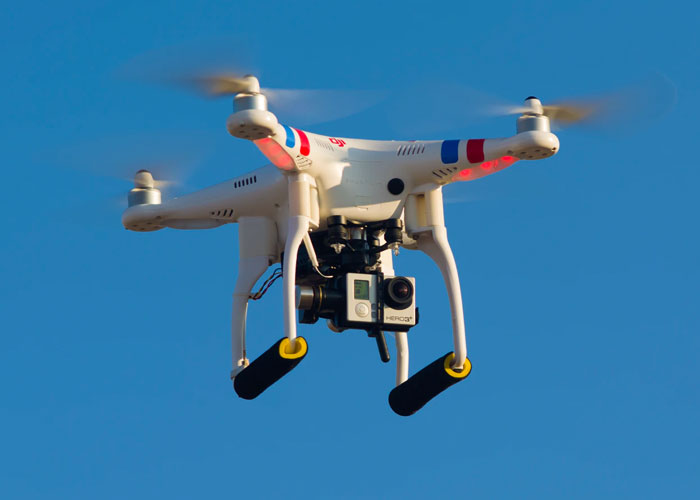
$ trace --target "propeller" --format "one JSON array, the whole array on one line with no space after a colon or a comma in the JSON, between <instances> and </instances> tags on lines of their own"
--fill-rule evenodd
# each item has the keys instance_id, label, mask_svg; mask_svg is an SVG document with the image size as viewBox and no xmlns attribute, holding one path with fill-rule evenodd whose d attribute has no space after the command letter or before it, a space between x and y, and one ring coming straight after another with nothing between
<instances>
[{"instance_id":1,"label":"propeller","mask_svg":"<svg viewBox=\"0 0 700 500\"><path fill-rule=\"evenodd\" d=\"M74 144L60 149L39 153L43 161L97 178L114 179L133 184L135 174L143 169L153 174L153 187L161 190L172 191L185 186L187 180L212 148L213 141L210 134L202 131L169 131L156 133L150 132L142 132L138 134L119 135L99 137L87 142Z\"/></svg>"},{"instance_id":2,"label":"propeller","mask_svg":"<svg viewBox=\"0 0 700 500\"><path fill-rule=\"evenodd\" d=\"M573 101L539 106L539 114L546 116L553 122L557 124L561 127L575 124L579 122L583 122L601 113L605 109L601 103L591 102L580 102ZM528 106L509 106L500 109L494 110L494 114L499 115L507 115L530 114L534 111ZM536 99L533 95L525 100Z\"/></svg>"},{"instance_id":3,"label":"propeller","mask_svg":"<svg viewBox=\"0 0 700 500\"><path fill-rule=\"evenodd\" d=\"M385 116L390 127L399 133L411 138L441 134L480 123L490 117L526 114L532 111L529 105L522 103L513 103L464 85L444 81L436 82L430 81L424 84L415 84L397 93L388 101ZM676 103L676 87L667 77L659 73L654 73L615 90L592 95L551 101L543 100L541 113L549 118L554 128L559 129L576 126L614 132L626 132L640 128L654 122L670 111Z\"/></svg>"},{"instance_id":4,"label":"propeller","mask_svg":"<svg viewBox=\"0 0 700 500\"><path fill-rule=\"evenodd\" d=\"M170 173L170 178L164 179L156 177L141 163L130 165L124 165L119 172L87 172L90 177L106 179L106 183L89 182L90 189L75 190L71 191L70 199L63 205L62 209L64 217L83 226L95 227L100 226L110 226L119 220L119 214L134 203L135 198L132 192L135 188L142 188L136 191L144 191L144 196L148 197L149 202L159 202L183 190L186 185L179 172L175 172L170 165L160 164L147 166L166 176ZM128 177L120 171L129 170L132 176ZM79 169L82 173L86 170Z\"/></svg>"},{"instance_id":5,"label":"propeller","mask_svg":"<svg viewBox=\"0 0 700 500\"><path fill-rule=\"evenodd\" d=\"M334 89L298 89L261 87L257 78L249 74L237 74L231 70L218 73L205 73L192 76L181 76L169 79L169 83L184 87L206 97L214 98L244 94L262 94L267 98L270 109L283 121L288 121L302 126L333 121L359 113L381 102L387 94L382 91Z\"/></svg>"},{"instance_id":6,"label":"propeller","mask_svg":"<svg viewBox=\"0 0 700 500\"><path fill-rule=\"evenodd\" d=\"M119 219L118 214L128 207L128 192L135 187L152 187L163 192L163 199L176 195L189 187L186 182L211 148L211 135L195 131L171 131L166 133L153 133L145 132L135 135L120 135L99 137L87 142L77 143L38 153L35 159L41 163L64 169L78 174L73 182L74 188L68 191L62 207L64 218L83 225L94 226L110 225Z\"/></svg>"},{"instance_id":7,"label":"propeller","mask_svg":"<svg viewBox=\"0 0 700 500\"><path fill-rule=\"evenodd\" d=\"M363 111L377 104L385 98L388 93L374 90L272 88L260 86L258 79L262 73L255 65L245 61L254 50L245 40L222 40L195 46L171 47L140 55L125 64L116 73L123 78L182 88L208 98L234 96L240 93L264 95L268 101L270 110L283 122L289 122L301 126L327 122L343 118Z\"/></svg>"},{"instance_id":8,"label":"propeller","mask_svg":"<svg viewBox=\"0 0 700 500\"><path fill-rule=\"evenodd\" d=\"M270 110L282 121L303 126L331 121L355 114L386 101L372 119L379 122L384 121L396 133L416 138L424 134L440 133L465 127L490 116L522 113L522 105L509 103L469 87L430 77L401 88L393 88L391 93L373 90L340 90L279 88L261 87L257 77L272 78L261 67L284 69L276 53L268 59L258 52L259 47L248 37L230 36L157 49L137 56L122 66L117 73L123 77L184 88L210 98L233 96L240 93L261 94L267 98ZM544 114L559 128L575 125L602 127L611 125L623 130L659 118L675 104L676 89L667 77L656 73L615 91L594 96L550 102L547 98L543 107ZM267 59L269 64L259 63Z\"/></svg>"},{"instance_id":9,"label":"propeller","mask_svg":"<svg viewBox=\"0 0 700 500\"><path fill-rule=\"evenodd\" d=\"M541 114L548 117L558 129L576 125L592 126L600 128L610 125L623 127L658 119L676 104L676 89L672 82L663 75L656 73L644 79L616 90L591 96L568 99L541 105ZM518 106L495 106L492 110L492 114L503 115L527 114L532 112L532 107L520 105Z\"/></svg>"}]
</instances>

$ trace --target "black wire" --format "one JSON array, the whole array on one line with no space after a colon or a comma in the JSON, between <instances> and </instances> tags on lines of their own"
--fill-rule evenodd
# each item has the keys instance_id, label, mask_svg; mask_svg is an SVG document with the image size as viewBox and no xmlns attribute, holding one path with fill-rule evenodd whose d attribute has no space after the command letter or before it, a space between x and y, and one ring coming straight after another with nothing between
<instances>
[{"instance_id":1,"label":"black wire","mask_svg":"<svg viewBox=\"0 0 700 500\"><path fill-rule=\"evenodd\" d=\"M281 267L274 270L273 274L264 281L257 293L248 295L250 300L258 300L262 298L276 280L282 277L282 271Z\"/></svg>"}]
</instances>

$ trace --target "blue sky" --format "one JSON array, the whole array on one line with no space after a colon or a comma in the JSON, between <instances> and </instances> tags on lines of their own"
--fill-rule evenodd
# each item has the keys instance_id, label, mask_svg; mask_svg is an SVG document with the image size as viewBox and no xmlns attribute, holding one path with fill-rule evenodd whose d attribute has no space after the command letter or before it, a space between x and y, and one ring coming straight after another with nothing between
<instances>
[{"instance_id":1,"label":"blue sky","mask_svg":"<svg viewBox=\"0 0 700 500\"><path fill-rule=\"evenodd\" d=\"M0 270L3 325L0 370L2 380L0 478L4 498L214 498L246 495L251 498L423 498L440 494L485 498L696 498L700 491L698 451L700 411L698 376L698 162L696 155L698 103L698 9L681 2L352 2L87 2L25 2L5 7L0 22L2 60L4 181ZM256 148L225 133L229 101L203 100L175 89L117 78L121 67L146 54L186 47L213 48L217 43L232 54L243 52L261 68L262 84L272 87L397 90L415 82L460 83L516 103L532 93L545 100L618 88L653 71L666 75L677 90L677 105L659 120L615 130L566 129L559 134L562 152L544 162L521 162L497 176L445 188L447 226L461 273L472 374L409 419L394 415L385 401L394 381L394 364L380 364L373 341L359 331L336 335L320 326L302 327L311 349L301 365L256 401L238 400L230 385L230 302L237 260L236 226L196 232L166 230L150 234L124 232L113 196L126 196L129 183L84 173L162 157L199 165L188 181L197 187L224 180L266 163ZM421 323L410 333L413 372L448 350L451 335L446 295L437 270L426 256L404 251L395 263L398 272L416 277ZM258 354L282 336L280 286L249 308L249 348ZM380 108L307 129L340 137L414 138L392 130ZM514 131L514 119L466 120L425 138L461 138L508 135Z\"/></svg>"}]
</instances>

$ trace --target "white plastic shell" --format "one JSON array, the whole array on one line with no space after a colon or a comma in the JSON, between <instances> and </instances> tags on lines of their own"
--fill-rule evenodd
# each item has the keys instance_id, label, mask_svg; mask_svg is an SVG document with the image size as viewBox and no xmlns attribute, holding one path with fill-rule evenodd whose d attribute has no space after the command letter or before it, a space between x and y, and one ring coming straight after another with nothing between
<instances>
[{"instance_id":1,"label":"white plastic shell","mask_svg":"<svg viewBox=\"0 0 700 500\"><path fill-rule=\"evenodd\" d=\"M276 127L278 126L278 121L275 115L268 111L260 109L249 109L232 113L227 120L227 130L232 136L253 141L274 135Z\"/></svg>"}]
</instances>

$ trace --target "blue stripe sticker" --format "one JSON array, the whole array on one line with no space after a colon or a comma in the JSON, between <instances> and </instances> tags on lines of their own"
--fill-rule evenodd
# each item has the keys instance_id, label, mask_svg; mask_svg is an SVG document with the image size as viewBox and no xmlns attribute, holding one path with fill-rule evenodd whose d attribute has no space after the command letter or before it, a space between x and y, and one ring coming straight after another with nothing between
<instances>
[{"instance_id":1,"label":"blue stripe sticker","mask_svg":"<svg viewBox=\"0 0 700 500\"><path fill-rule=\"evenodd\" d=\"M293 148L295 145L295 136L293 131L290 127L283 124L284 125L282 125L286 133L286 141L285 143L288 148Z\"/></svg>"},{"instance_id":2,"label":"blue stripe sticker","mask_svg":"<svg viewBox=\"0 0 700 500\"><path fill-rule=\"evenodd\" d=\"M441 159L443 164L448 164L457 163L459 158L459 140L446 140L442 142L441 151Z\"/></svg>"}]
</instances>

